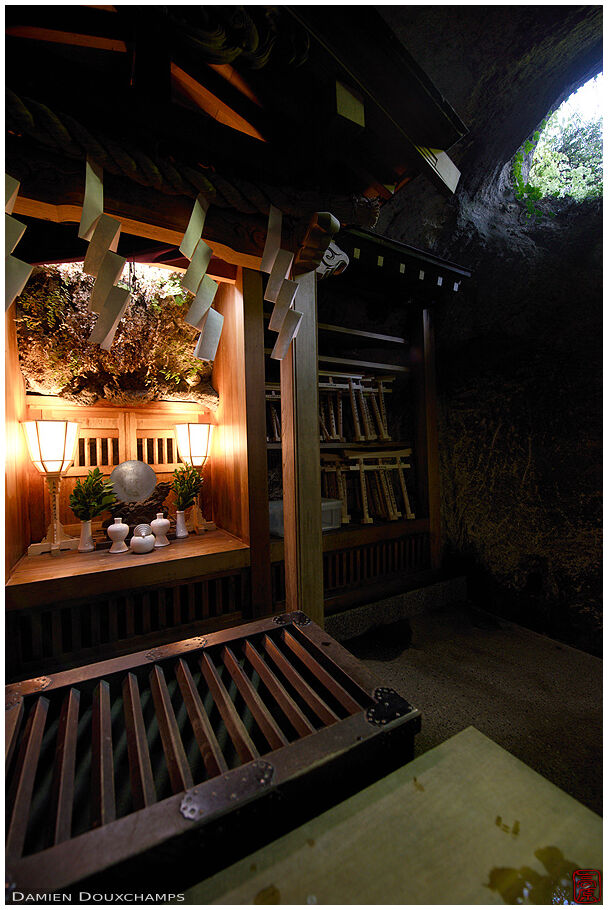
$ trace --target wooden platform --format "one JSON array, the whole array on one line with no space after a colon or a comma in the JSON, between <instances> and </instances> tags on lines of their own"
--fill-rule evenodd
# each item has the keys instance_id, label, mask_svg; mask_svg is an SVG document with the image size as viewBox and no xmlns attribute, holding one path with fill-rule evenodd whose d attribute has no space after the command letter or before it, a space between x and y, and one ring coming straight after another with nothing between
<instances>
[{"instance_id":1,"label":"wooden platform","mask_svg":"<svg viewBox=\"0 0 608 910\"><path fill-rule=\"evenodd\" d=\"M444 743L308 823L186 892L187 904L436 904L573 903L573 870L602 868L602 819L549 782L471 726Z\"/></svg>"},{"instance_id":2,"label":"wooden platform","mask_svg":"<svg viewBox=\"0 0 608 910\"><path fill-rule=\"evenodd\" d=\"M199 535L192 534L186 539L172 541L168 547L156 549L150 553L138 555L129 552L122 554L110 554L109 550L80 553L76 551L63 551L58 558L46 554L22 557L7 581L6 594L7 610L36 606L60 599L70 600L83 595L83 578L86 577L86 588L91 595L169 582L198 575L210 575L231 569L242 568L249 565L249 547L236 537L222 530L215 530Z\"/></svg>"},{"instance_id":3,"label":"wooden platform","mask_svg":"<svg viewBox=\"0 0 608 910\"><path fill-rule=\"evenodd\" d=\"M420 712L395 691L380 687L370 672L300 611L268 618L234 628L11 685L5 691L8 826L6 844L9 891L44 893L69 890L81 881L91 890L152 892L191 886L204 870L218 869L315 815L413 756L415 734L420 730Z\"/></svg>"}]
</instances>

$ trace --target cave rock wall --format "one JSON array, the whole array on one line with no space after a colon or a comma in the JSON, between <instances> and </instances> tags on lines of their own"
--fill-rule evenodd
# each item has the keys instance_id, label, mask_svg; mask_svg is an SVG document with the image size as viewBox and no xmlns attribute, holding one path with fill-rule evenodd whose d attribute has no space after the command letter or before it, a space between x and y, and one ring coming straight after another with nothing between
<instances>
[{"instance_id":1,"label":"cave rock wall","mask_svg":"<svg viewBox=\"0 0 608 910\"><path fill-rule=\"evenodd\" d=\"M530 224L513 194L510 175L512 155L548 112L601 68L601 10L596 7L486 7L418 7L382 7L386 20L470 127L470 134L450 153L463 173L457 193L447 200L420 177L391 199L382 209L377 232L426 248L475 270L468 291L447 308L436 312L443 524L446 567L468 571L471 595L485 608L597 654L601 648L601 579L600 575L602 214L600 199L576 204L565 200L553 207L557 217Z\"/></svg>"}]
</instances>

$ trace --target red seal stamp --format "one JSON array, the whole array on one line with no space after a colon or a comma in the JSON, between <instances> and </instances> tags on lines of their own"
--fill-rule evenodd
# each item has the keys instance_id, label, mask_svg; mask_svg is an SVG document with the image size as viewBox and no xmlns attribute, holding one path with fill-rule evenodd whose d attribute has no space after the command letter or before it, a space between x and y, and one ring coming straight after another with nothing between
<instances>
[{"instance_id":1,"label":"red seal stamp","mask_svg":"<svg viewBox=\"0 0 608 910\"><path fill-rule=\"evenodd\" d=\"M574 903L579 904L595 904L601 902L601 874L599 870L589 869L581 869L573 872L573 893Z\"/></svg>"}]
</instances>

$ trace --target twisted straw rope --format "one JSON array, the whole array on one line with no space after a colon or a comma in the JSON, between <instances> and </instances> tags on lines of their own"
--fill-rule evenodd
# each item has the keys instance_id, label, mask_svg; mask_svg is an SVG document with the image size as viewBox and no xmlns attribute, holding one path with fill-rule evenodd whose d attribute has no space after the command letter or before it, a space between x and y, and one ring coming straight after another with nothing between
<instances>
[{"instance_id":1,"label":"twisted straw rope","mask_svg":"<svg viewBox=\"0 0 608 910\"><path fill-rule=\"evenodd\" d=\"M371 227L376 223L379 209L378 201L356 196L331 196L312 191L292 191L275 186L255 185L244 179L226 178L211 170L203 171L182 163L177 164L166 158L153 157L127 140L116 141L110 137L93 134L69 114L57 114L41 103L29 98L21 98L7 87L6 92L6 125L9 130L25 134L45 146L60 150L67 156L80 159L89 156L109 173L127 178L166 194L196 197L200 192L214 205L235 210L244 214L267 214L272 204L285 214L297 217L324 209L335 212L341 221Z\"/></svg>"}]
</instances>

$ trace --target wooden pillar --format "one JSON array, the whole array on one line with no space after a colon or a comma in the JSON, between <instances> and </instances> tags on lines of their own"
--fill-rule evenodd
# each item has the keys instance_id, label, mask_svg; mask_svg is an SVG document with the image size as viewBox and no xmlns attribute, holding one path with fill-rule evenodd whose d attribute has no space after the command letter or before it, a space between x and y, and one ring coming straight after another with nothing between
<instances>
[{"instance_id":1,"label":"wooden pillar","mask_svg":"<svg viewBox=\"0 0 608 910\"><path fill-rule=\"evenodd\" d=\"M302 610L318 625L324 625L323 592L323 562L320 500L321 494L318 393L316 294L316 276L314 272L306 272L296 277L299 287L294 306L303 316L299 331L281 365L281 392L285 568L286 611Z\"/></svg>"},{"instance_id":2,"label":"wooden pillar","mask_svg":"<svg viewBox=\"0 0 608 910\"><path fill-rule=\"evenodd\" d=\"M236 286L220 283L213 305L224 317L222 336L213 367L212 381L221 398L216 416L217 428L213 435L211 457L213 517L216 524L248 543L250 548L252 615L258 616L272 611L265 413L265 378L263 332L263 300L260 274L249 270L239 271Z\"/></svg>"},{"instance_id":3,"label":"wooden pillar","mask_svg":"<svg viewBox=\"0 0 608 910\"><path fill-rule=\"evenodd\" d=\"M441 539L441 516L438 441L434 330L431 309L416 310L412 327L411 370L416 411L415 457L420 515L428 516L429 524L431 569L436 569L440 567L442 546Z\"/></svg>"},{"instance_id":4,"label":"wooden pillar","mask_svg":"<svg viewBox=\"0 0 608 910\"><path fill-rule=\"evenodd\" d=\"M15 319L15 303L9 309L5 317L5 534L5 569L7 577L15 564L25 553L30 542L30 531L28 517L28 471L31 464L27 451L24 434L20 425L26 415L24 380L19 365Z\"/></svg>"},{"instance_id":5,"label":"wooden pillar","mask_svg":"<svg viewBox=\"0 0 608 910\"><path fill-rule=\"evenodd\" d=\"M427 447L427 460L430 538L431 568L436 569L440 567L442 551L440 483L438 441L437 398L435 359L435 343L433 317L431 309L425 309L422 314L423 324L425 399Z\"/></svg>"},{"instance_id":6,"label":"wooden pillar","mask_svg":"<svg viewBox=\"0 0 608 910\"><path fill-rule=\"evenodd\" d=\"M263 301L262 277L260 272L247 269L239 269L238 285L242 293L244 313L245 373L249 507L249 541L251 561L251 592L252 612L254 617L272 613L272 602L267 453L266 440L266 423Z\"/></svg>"}]
</instances>

